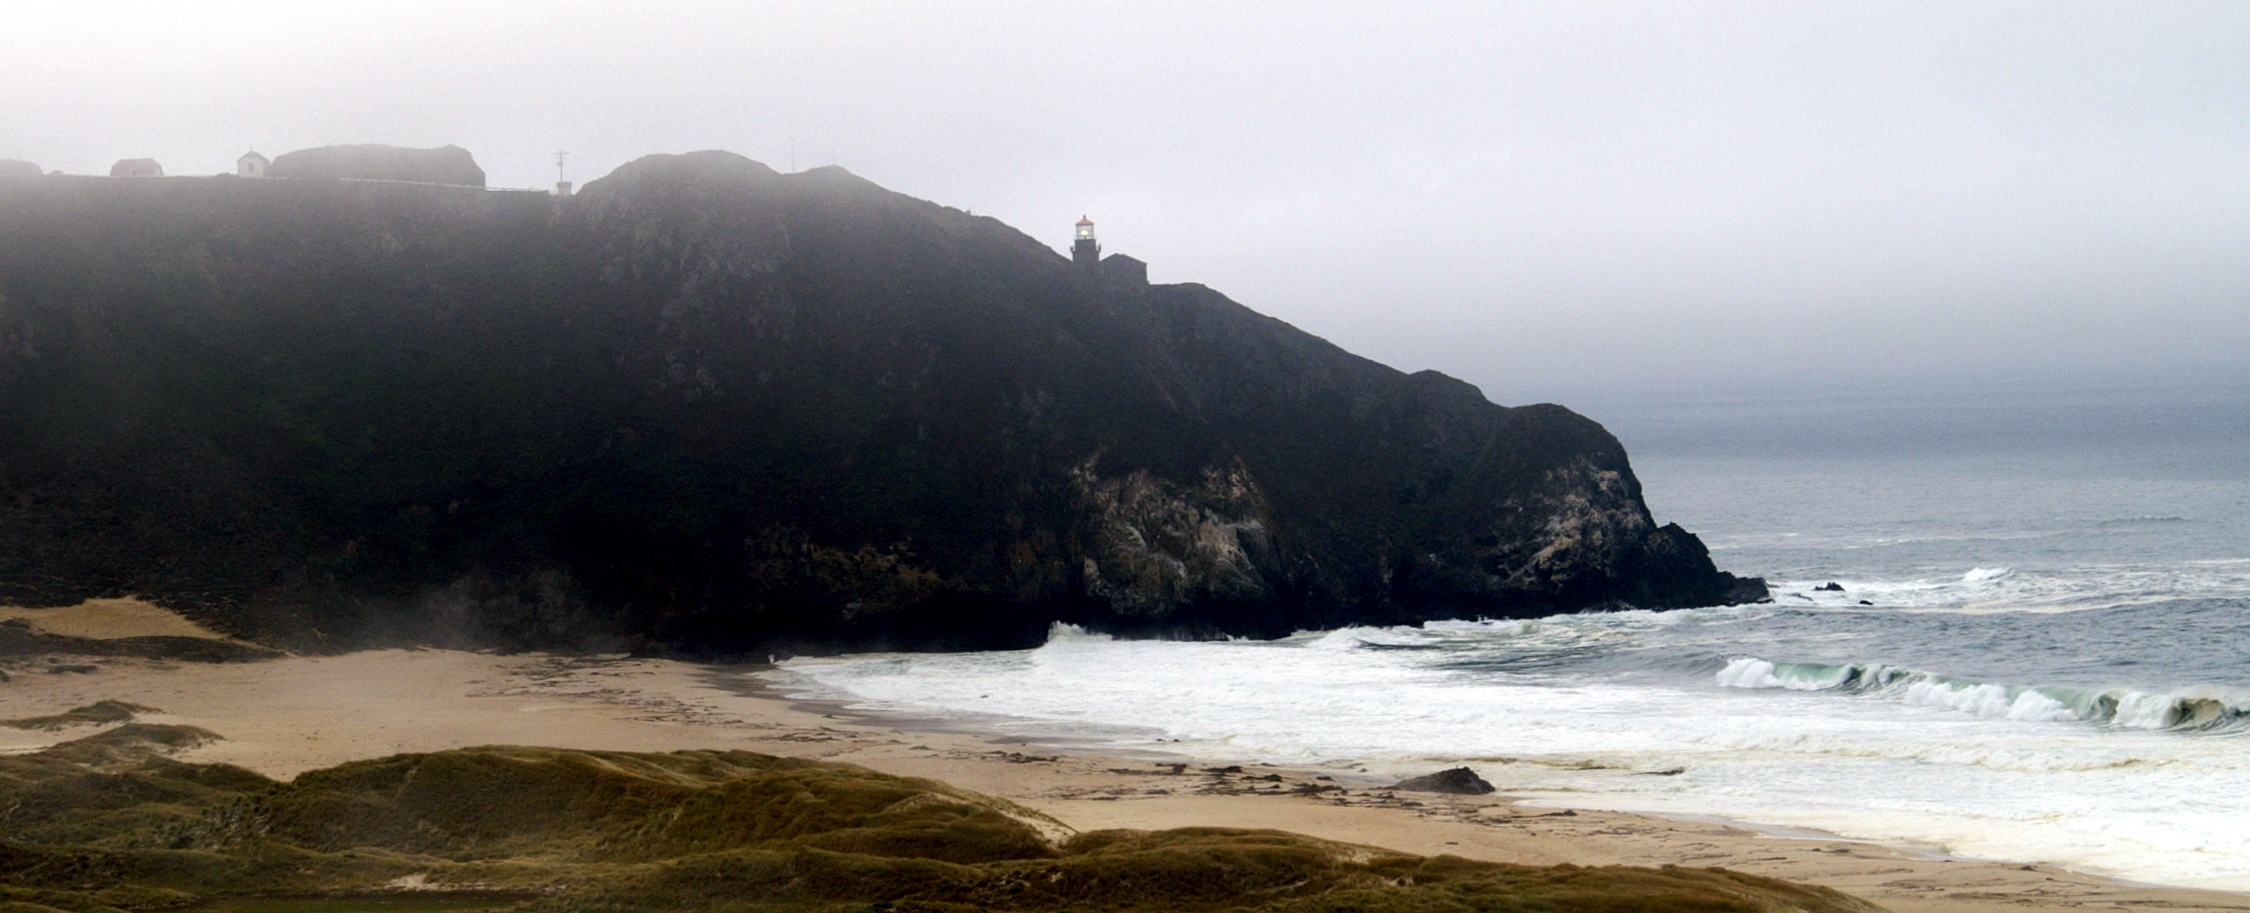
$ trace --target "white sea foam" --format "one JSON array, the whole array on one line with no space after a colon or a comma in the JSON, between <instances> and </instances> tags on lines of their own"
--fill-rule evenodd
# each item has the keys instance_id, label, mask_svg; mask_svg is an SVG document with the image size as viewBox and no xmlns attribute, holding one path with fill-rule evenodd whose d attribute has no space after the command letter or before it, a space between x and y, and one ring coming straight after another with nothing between
<instances>
[{"instance_id":1,"label":"white sea foam","mask_svg":"<svg viewBox=\"0 0 2250 913\"><path fill-rule=\"evenodd\" d=\"M2005 566L1983 567L1898 579L1870 579L1845 576L1774 580L1770 584L1777 600L1787 604L1843 608L1858 608L1863 600L1874 607L1963 612L2070 612L2159 603L2190 594L2219 598L2250 598L2250 561L2209 559L2154 565L2085 564L2028 570ZM1844 588L1840 591L1821 589L1831 581Z\"/></svg>"},{"instance_id":2,"label":"white sea foam","mask_svg":"<svg viewBox=\"0 0 2250 913\"><path fill-rule=\"evenodd\" d=\"M1714 814L1950 849L1966 855L2060 863L2155 882L2250 889L2250 751L2223 721L2249 704L2225 688L2091 689L1970 681L1882 663L1789 663L1749 655L1695 660L1691 645L1768 635L1784 610L1771 606L1311 632L1269 643L1119 641L1060 625L1040 649L1000 653L860 656L786 661L774 675L785 688L889 709L955 717L1011 735L1093 737L1124 747L1165 747L1204 757L1301 764L1363 765L1383 777L1465 762L1506 790L1565 803L1684 814ZM1703 662L1700 680L1606 664L1636 646L1678 643L1683 670ZM1676 777L1632 776L1632 772L1675 769Z\"/></svg>"},{"instance_id":3,"label":"white sea foam","mask_svg":"<svg viewBox=\"0 0 2250 913\"><path fill-rule=\"evenodd\" d=\"M1369 646L1414 646L1422 643L1423 639L1390 629L1354 626L1319 634L1303 645L1305 649L1324 651L1343 651L1360 649Z\"/></svg>"},{"instance_id":4,"label":"white sea foam","mask_svg":"<svg viewBox=\"0 0 2250 913\"><path fill-rule=\"evenodd\" d=\"M1850 667L1801 665L1782 666L1762 659L1742 658L1730 661L1717 675L1718 684L1726 687L1745 688L1783 688L1806 691L1826 690L1840 686L1850 671Z\"/></svg>"},{"instance_id":5,"label":"white sea foam","mask_svg":"<svg viewBox=\"0 0 2250 913\"><path fill-rule=\"evenodd\" d=\"M1910 704L1958 711L1984 717L2024 721L2062 721L2093 722L2134 729L2171 729L2184 728L2236 730L2250 728L2250 693L2219 686L2197 686L2156 693L2123 688L2093 689L2062 686L2033 686L1973 681L1884 664L1853 664L1777 663L1753 657L1732 658L1715 676L1716 684L1726 688L1813 691L1840 690L1886 697Z\"/></svg>"},{"instance_id":6,"label":"white sea foam","mask_svg":"<svg viewBox=\"0 0 2250 913\"><path fill-rule=\"evenodd\" d=\"M2240 385L2188 409L2171 392L2079 401L2048 392L1995 404L1986 393L1941 407L1894 398L1851 404L1764 403L1621 409L1613 429L1635 449L1635 467L1657 512L1699 533L1727 569L1766 574L1776 601L1767 614L1724 630L1694 611L1671 629L1633 628L1629 637L1662 647L1667 659L1594 651L1577 664L1538 666L1554 683L1633 682L1645 688L1641 726L1679 746L1658 753L1681 776L1591 778L1565 783L1561 801L1726 815L1948 847L1961 854L2070 864L2147 881L2250 889L2250 654L2250 426Z\"/></svg>"}]
</instances>

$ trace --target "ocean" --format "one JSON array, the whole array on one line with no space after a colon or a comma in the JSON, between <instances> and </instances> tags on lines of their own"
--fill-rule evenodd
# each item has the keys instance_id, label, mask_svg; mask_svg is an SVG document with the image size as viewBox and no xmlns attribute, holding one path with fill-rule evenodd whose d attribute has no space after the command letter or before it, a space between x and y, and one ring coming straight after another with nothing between
<instances>
[{"instance_id":1,"label":"ocean","mask_svg":"<svg viewBox=\"0 0 2250 913\"><path fill-rule=\"evenodd\" d=\"M1059 626L1042 648L1014 652L862 655L788 661L763 676L790 693L1045 742L1323 768L1378 780L1467 764L1504 791L1536 803L1730 819L1783 832L1804 829L1966 857L2048 863L2149 883L2250 891L2250 391L2230 387L2061 390L2028 387L2001 391L1927 391L1580 406L1624 440L1655 516L1701 534L1721 568L1768 578L1775 600L1756 605L1301 632L1275 642L1120 641Z\"/></svg>"}]
</instances>

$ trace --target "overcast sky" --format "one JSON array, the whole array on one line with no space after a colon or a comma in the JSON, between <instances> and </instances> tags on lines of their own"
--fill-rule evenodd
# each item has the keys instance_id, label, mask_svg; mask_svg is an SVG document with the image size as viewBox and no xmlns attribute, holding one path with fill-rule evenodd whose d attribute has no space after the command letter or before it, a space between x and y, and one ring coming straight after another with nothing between
<instances>
[{"instance_id":1,"label":"overcast sky","mask_svg":"<svg viewBox=\"0 0 2250 913\"><path fill-rule=\"evenodd\" d=\"M1095 218L1106 249L1149 260L1155 282L1199 281L1355 351L1406 370L1433 368L1473 381L1500 403L1813 389L1911 380L2151 382L2250 375L2250 3L1308 3L702 3L456 2L10 4L0 29L0 155L70 172L104 173L115 158L152 156L174 175L221 172L239 153L357 142L467 146L498 186L550 185L557 149L581 183L641 154L727 148L784 169L834 163L902 192L998 217L1061 248L1082 212Z\"/></svg>"}]
</instances>

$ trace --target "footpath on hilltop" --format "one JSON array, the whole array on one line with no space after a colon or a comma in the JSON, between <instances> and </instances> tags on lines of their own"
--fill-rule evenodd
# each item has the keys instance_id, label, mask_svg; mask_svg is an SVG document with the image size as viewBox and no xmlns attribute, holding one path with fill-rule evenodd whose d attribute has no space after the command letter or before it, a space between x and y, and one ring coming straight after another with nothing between
<instances>
[{"instance_id":1,"label":"footpath on hilltop","mask_svg":"<svg viewBox=\"0 0 2250 913\"><path fill-rule=\"evenodd\" d=\"M51 605L138 594L262 643L312 650L401 642L745 653L862 648L982 648L1036 644L1056 620L1123 634L1277 635L1298 629L1615 607L1685 607L1762 599L1763 583L1719 572L1693 534L1651 519L1622 447L1597 424L1556 405L1500 407L1458 379L1390 370L1193 284L1149 285L1126 257L1079 265L1004 224L885 190L834 167L787 175L727 152L644 157L566 198L427 185L317 180L29 177L0 180L0 603Z\"/></svg>"}]
</instances>

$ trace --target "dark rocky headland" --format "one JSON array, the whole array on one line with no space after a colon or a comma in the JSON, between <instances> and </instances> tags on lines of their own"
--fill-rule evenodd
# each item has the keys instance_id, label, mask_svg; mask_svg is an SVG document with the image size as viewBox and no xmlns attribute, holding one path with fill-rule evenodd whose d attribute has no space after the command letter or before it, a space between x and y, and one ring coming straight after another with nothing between
<instances>
[{"instance_id":1,"label":"dark rocky headland","mask_svg":"<svg viewBox=\"0 0 2250 913\"><path fill-rule=\"evenodd\" d=\"M136 593L243 635L303 650L405 641L744 654L871 647L980 648L1035 644L1057 620L1125 634L1277 634L1332 625L1539 614L1609 606L1682 607L1762 599L1764 584L1717 571L1693 534L1652 521L1622 447L1599 425L1558 406L1497 407L1461 380L1379 366L1193 284L1148 285L1127 257L1085 268L999 222L890 192L833 167L785 175L729 153L642 158L568 198L428 185L271 179L7 178L0 190L0 602L42 606Z\"/></svg>"}]
</instances>

